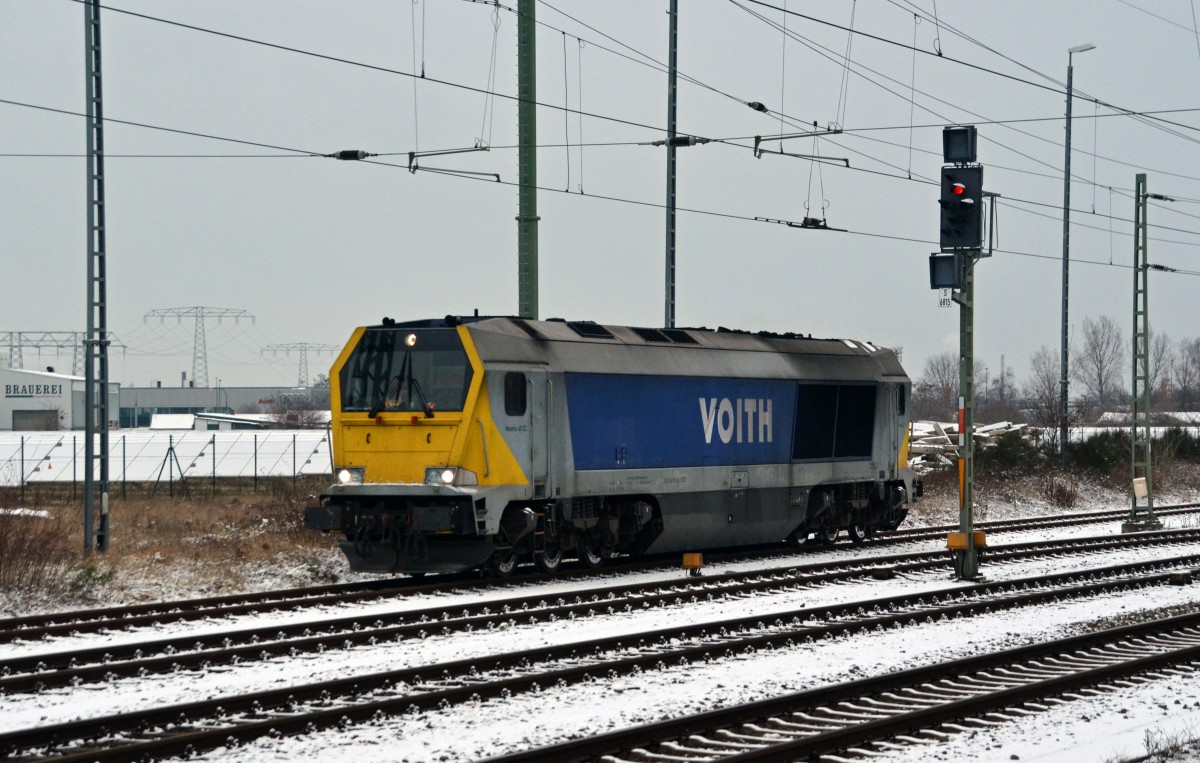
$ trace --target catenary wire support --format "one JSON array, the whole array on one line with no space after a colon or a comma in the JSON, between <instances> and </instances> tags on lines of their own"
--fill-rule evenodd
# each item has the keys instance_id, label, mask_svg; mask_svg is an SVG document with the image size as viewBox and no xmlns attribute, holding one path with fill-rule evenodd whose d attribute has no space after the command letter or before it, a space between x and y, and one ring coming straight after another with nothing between
<instances>
[{"instance_id":1,"label":"catenary wire support","mask_svg":"<svg viewBox=\"0 0 1200 763\"><path fill-rule=\"evenodd\" d=\"M1061 466L1065 471L1067 464L1067 451L1069 439L1069 276L1071 153L1072 105L1073 101L1073 55L1094 49L1094 44L1086 43L1068 49L1068 60L1064 154L1064 181L1062 257L1060 355L1059 445Z\"/></svg>"},{"instance_id":2,"label":"catenary wire support","mask_svg":"<svg viewBox=\"0 0 1200 763\"><path fill-rule=\"evenodd\" d=\"M815 155L790 153L783 151L782 141L792 139L842 134L842 129L831 127L820 130L814 122L814 130L771 136L755 135L753 153L756 158L760 158L764 155L776 155L807 159L828 163L834 163L849 167L849 160L845 158L824 157ZM761 144L778 140L780 143L777 151L766 151ZM767 109L759 102L749 104L751 108L765 113Z\"/></svg>"},{"instance_id":3,"label":"catenary wire support","mask_svg":"<svg viewBox=\"0 0 1200 763\"><path fill-rule=\"evenodd\" d=\"M794 228L848 232L847 229L833 228L829 226L825 220L809 217L805 217L799 222L789 220L777 219L762 217L755 217L754 221L783 225Z\"/></svg>"},{"instance_id":4,"label":"catenary wire support","mask_svg":"<svg viewBox=\"0 0 1200 763\"><path fill-rule=\"evenodd\" d=\"M103 113L100 7L99 0L85 2L85 85L87 138L87 268L88 296L85 347L85 395L84 552L89 553L95 548L104 553L109 548L109 454L108 441L109 417L107 304L106 297L106 238L105 223Z\"/></svg>"},{"instance_id":5,"label":"catenary wire support","mask_svg":"<svg viewBox=\"0 0 1200 763\"><path fill-rule=\"evenodd\" d=\"M536 72L536 0L519 0L518 5L518 166L518 314L523 318L538 319L538 234L537 193Z\"/></svg>"},{"instance_id":6,"label":"catenary wire support","mask_svg":"<svg viewBox=\"0 0 1200 763\"><path fill-rule=\"evenodd\" d=\"M490 146L478 141L474 147L408 152L408 162L407 167L410 173L414 174L420 170L453 174L493 177L498 183L501 177L497 173L475 172L446 168L422 167L419 160L424 157L439 156L490 151Z\"/></svg>"},{"instance_id":7,"label":"catenary wire support","mask_svg":"<svg viewBox=\"0 0 1200 763\"><path fill-rule=\"evenodd\" d=\"M677 95L677 56L678 0L669 0L668 75L666 191L665 265L664 328L674 328L676 307L675 291L676 285L676 201Z\"/></svg>"},{"instance_id":8,"label":"catenary wire support","mask_svg":"<svg viewBox=\"0 0 1200 763\"><path fill-rule=\"evenodd\" d=\"M1131 427L1132 453L1132 501L1129 516L1122 526L1122 532L1135 532L1162 529L1163 525L1154 515L1153 498L1152 428L1150 349L1151 336L1148 314L1148 273L1150 269L1166 269L1161 266L1155 268L1148 263L1147 211L1149 198L1166 198L1147 194L1147 175L1139 172L1135 177L1134 264L1132 363Z\"/></svg>"}]
</instances>

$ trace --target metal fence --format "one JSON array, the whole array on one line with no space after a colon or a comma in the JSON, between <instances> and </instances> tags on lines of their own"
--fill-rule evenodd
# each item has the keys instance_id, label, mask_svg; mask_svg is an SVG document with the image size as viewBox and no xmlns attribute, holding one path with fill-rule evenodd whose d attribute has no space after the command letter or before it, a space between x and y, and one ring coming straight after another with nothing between
<instances>
[{"instance_id":1,"label":"metal fence","mask_svg":"<svg viewBox=\"0 0 1200 763\"><path fill-rule=\"evenodd\" d=\"M229 478L246 478L257 484L258 479L332 474L333 464L328 430L204 431L167 432L138 430L109 436L109 484L154 483L169 486L185 480ZM85 436L78 432L36 432L32 433L0 433L0 487L23 487L29 483L73 484L84 479L87 466L84 452Z\"/></svg>"}]
</instances>

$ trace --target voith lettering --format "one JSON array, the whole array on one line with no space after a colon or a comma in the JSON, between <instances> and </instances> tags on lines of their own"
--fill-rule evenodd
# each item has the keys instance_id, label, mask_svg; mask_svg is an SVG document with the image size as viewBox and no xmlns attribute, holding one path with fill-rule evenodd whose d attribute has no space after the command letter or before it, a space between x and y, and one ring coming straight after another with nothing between
<instances>
[{"instance_id":1,"label":"voith lettering","mask_svg":"<svg viewBox=\"0 0 1200 763\"><path fill-rule=\"evenodd\" d=\"M722 443L773 443L773 403L772 399L750 398L699 398L702 425L706 444L712 444L714 432Z\"/></svg>"}]
</instances>

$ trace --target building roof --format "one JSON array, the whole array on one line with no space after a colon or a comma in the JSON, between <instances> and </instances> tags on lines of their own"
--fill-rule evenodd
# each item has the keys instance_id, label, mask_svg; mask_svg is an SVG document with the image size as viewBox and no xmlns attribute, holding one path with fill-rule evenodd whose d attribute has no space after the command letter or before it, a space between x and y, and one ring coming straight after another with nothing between
<instances>
[{"instance_id":1,"label":"building roof","mask_svg":"<svg viewBox=\"0 0 1200 763\"><path fill-rule=\"evenodd\" d=\"M86 381L84 377L77 376L46 371L40 371L28 369L22 369L0 366L0 373L9 374L13 374L35 377L40 379L62 381L77 381L81 382Z\"/></svg>"},{"instance_id":2,"label":"building roof","mask_svg":"<svg viewBox=\"0 0 1200 763\"><path fill-rule=\"evenodd\" d=\"M155 430L192 430L194 427L194 414L154 414L151 420L150 429Z\"/></svg>"}]
</instances>

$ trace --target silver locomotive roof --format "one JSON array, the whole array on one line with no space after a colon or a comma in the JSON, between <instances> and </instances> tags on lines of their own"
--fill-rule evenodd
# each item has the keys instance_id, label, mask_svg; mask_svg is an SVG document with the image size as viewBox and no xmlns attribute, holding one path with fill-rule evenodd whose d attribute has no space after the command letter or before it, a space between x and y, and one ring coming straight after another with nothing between
<instances>
[{"instance_id":1,"label":"silver locomotive roof","mask_svg":"<svg viewBox=\"0 0 1200 763\"><path fill-rule=\"evenodd\" d=\"M763 379L773 378L854 381L902 381L908 378L893 351L868 342L839 339L819 339L793 334L754 333L722 329L714 330L699 328L653 329L556 320L541 321L507 317L448 319L440 323L447 328L462 323L467 327L484 364L534 364L565 372L684 376L721 376ZM438 320L419 323L425 327L436 327Z\"/></svg>"}]
</instances>

